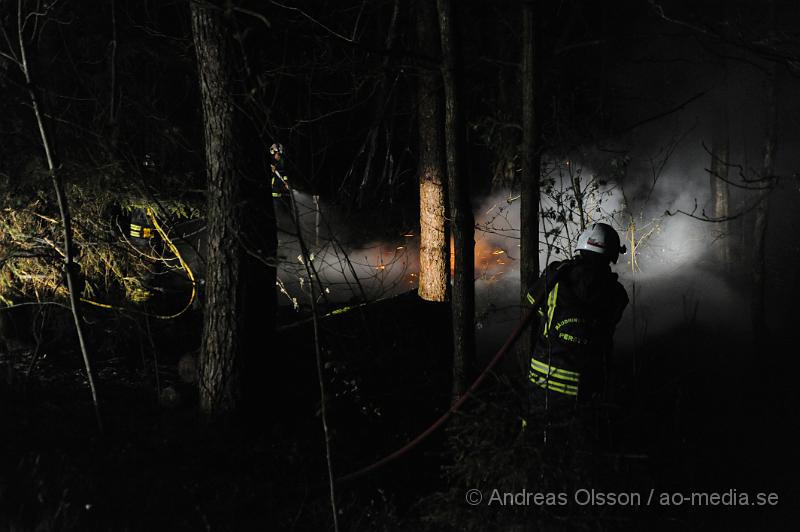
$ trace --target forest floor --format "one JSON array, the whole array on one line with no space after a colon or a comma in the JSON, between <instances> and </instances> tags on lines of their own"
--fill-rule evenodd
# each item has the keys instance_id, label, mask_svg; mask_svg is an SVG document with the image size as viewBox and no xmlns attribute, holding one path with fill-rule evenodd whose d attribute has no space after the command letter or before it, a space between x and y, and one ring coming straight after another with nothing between
<instances>
[{"instance_id":1,"label":"forest floor","mask_svg":"<svg viewBox=\"0 0 800 532\"><path fill-rule=\"evenodd\" d=\"M789 385L792 367L779 365L753 379L739 345L723 345L700 330L677 330L642 347L645 363L635 379L620 369L606 447L582 459L541 448L535 427L525 437L519 430L520 395L514 375L496 374L449 426L400 459L374 473L336 486L342 530L525 530L669 530L795 530L793 475L797 390ZM318 388L310 323L286 329L273 345L260 348L269 360L260 366L261 401L224 425L206 425L198 419L190 387L180 383L175 367L181 352L174 345L193 348L191 341L178 342L168 329L154 329L152 347L127 353L98 352L95 356L105 434L98 434L78 352L63 350L38 361L26 383L21 378L30 361L20 352L11 368L7 355L0 363L4 378L0 393L0 530L28 531L205 530L326 530L331 526ZM447 332L448 309L407 295L323 320L324 355L335 477L354 471L400 447L428 426L446 408L449 395L449 336ZM529 491L599 489L647 493L717 493L778 494L777 506L681 505L646 507L603 506L551 508L470 507L463 501L466 489L515 486ZM151 350L159 352L159 389L173 388L178 395L167 401L157 391ZM193 321L180 334L196 333Z\"/></svg>"}]
</instances>

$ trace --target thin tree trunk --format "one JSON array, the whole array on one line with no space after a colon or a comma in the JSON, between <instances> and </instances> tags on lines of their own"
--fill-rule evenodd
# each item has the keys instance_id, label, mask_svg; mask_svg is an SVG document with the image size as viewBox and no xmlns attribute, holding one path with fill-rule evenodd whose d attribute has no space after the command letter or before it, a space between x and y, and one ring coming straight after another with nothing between
<instances>
[{"instance_id":1,"label":"thin tree trunk","mask_svg":"<svg viewBox=\"0 0 800 532\"><path fill-rule=\"evenodd\" d=\"M442 136L442 125L443 117L440 96L440 78L433 70L422 70L418 82L419 191L420 221L420 261L418 294L423 300L443 302L447 299L450 274L448 234L445 221L446 209ZM435 9L431 0L422 0L419 5L417 24L419 45L422 51L434 50L439 46Z\"/></svg>"},{"instance_id":2,"label":"thin tree trunk","mask_svg":"<svg viewBox=\"0 0 800 532\"><path fill-rule=\"evenodd\" d=\"M710 184L712 205L712 218L721 220L715 223L715 241L714 245L718 262L727 271L730 267L730 246L731 240L729 232L729 223L726 219L729 215L729 199L730 195L728 182L729 140L727 125L727 120L722 120L719 128L715 130L713 134L711 154L712 159L711 166Z\"/></svg>"},{"instance_id":3,"label":"thin tree trunk","mask_svg":"<svg viewBox=\"0 0 800 532\"><path fill-rule=\"evenodd\" d=\"M119 135L119 125L116 112L117 104L117 36L116 0L110 0L112 38L109 44L109 67L110 81L109 98L110 96L109 107L108 123L111 148L115 153L118 147Z\"/></svg>"},{"instance_id":4,"label":"thin tree trunk","mask_svg":"<svg viewBox=\"0 0 800 532\"><path fill-rule=\"evenodd\" d=\"M729 92L728 88L729 78L729 69L727 60L723 59L723 82L712 124L712 133L710 190L712 203L712 217L721 221L715 223L715 236L714 249L717 261L724 272L730 273L732 269L732 253L733 243L731 222L727 219L730 215L730 188L728 181L730 154ZM727 5L723 5L721 9L726 19L728 14Z\"/></svg>"},{"instance_id":5,"label":"thin tree trunk","mask_svg":"<svg viewBox=\"0 0 800 532\"><path fill-rule=\"evenodd\" d=\"M521 236L520 249L521 259L520 263L521 303L524 309L530 305L527 299L528 291L539 275L539 210L540 147L538 141L536 104L535 17L533 1L525 1L523 5L522 16L523 30L522 53L522 87L523 133L521 195L520 230ZM529 327L520 337L518 351L522 357L529 355L532 349L536 327Z\"/></svg>"},{"instance_id":6,"label":"thin tree trunk","mask_svg":"<svg viewBox=\"0 0 800 532\"><path fill-rule=\"evenodd\" d=\"M268 190L268 180L261 179L255 160L256 142L251 142L257 135L242 128L244 121L234 102L234 59L229 38L232 32L223 18L223 10L199 3L191 3L191 14L203 113L207 178L207 226L208 240L204 322L199 365L200 409L210 417L230 412L242 405L245 365L264 363L274 327L275 270L252 256L257 255L274 259L276 238L274 213Z\"/></svg>"},{"instance_id":7,"label":"thin tree trunk","mask_svg":"<svg viewBox=\"0 0 800 532\"><path fill-rule=\"evenodd\" d=\"M297 205L294 195L294 190L289 190L293 221L296 229L309 285L309 292L312 314L313 332L315 351L315 357L320 398L320 416L323 429L328 477L329 498L330 502L334 532L339 532L339 526L333 467L330 432L328 423L326 390L324 376L318 312L314 278L318 278L312 262L310 253L303 237Z\"/></svg>"},{"instance_id":8,"label":"thin tree trunk","mask_svg":"<svg viewBox=\"0 0 800 532\"><path fill-rule=\"evenodd\" d=\"M17 3L17 13L18 39L20 58L19 66L24 76L46 159L49 175L52 181L62 221L64 253L64 269L70 304L79 345L84 363L93 403L96 420L99 431L104 431L100 414L98 397L94 379L94 375L84 336L82 315L79 302L76 274L79 268L73 259L73 250L71 220L70 212L54 151L50 141L47 128L30 69L23 34L22 0Z\"/></svg>"},{"instance_id":9,"label":"thin tree trunk","mask_svg":"<svg viewBox=\"0 0 800 532\"><path fill-rule=\"evenodd\" d=\"M759 343L767 337L768 331L766 319L766 292L765 288L766 268L766 241L768 224L769 204L769 197L772 187L770 186L759 192L759 202L755 212L753 250L753 264L754 286L751 314L755 341ZM769 75L766 100L767 104L766 131L763 156L762 177L764 186L772 184L774 172L774 160L777 144L776 122L777 118L776 66L772 65Z\"/></svg>"},{"instance_id":10,"label":"thin tree trunk","mask_svg":"<svg viewBox=\"0 0 800 532\"><path fill-rule=\"evenodd\" d=\"M374 114L375 119L368 135L367 144L367 154L362 179L358 190L357 203L360 207L367 194L367 190L370 184L373 162L378 146L378 135L389 104L389 83L388 70L390 63L390 58L388 54L384 59L382 65L383 70L376 101L377 105ZM391 49L397 36L397 27L400 9L400 0L394 0L390 21L385 42L385 46L387 50ZM387 142L387 150L391 148Z\"/></svg>"},{"instance_id":11,"label":"thin tree trunk","mask_svg":"<svg viewBox=\"0 0 800 532\"><path fill-rule=\"evenodd\" d=\"M445 97L445 135L449 201L454 250L454 274L452 296L452 309L454 344L453 379L453 397L459 397L466 389L468 380L474 368L475 342L474 307L475 303L474 282L474 221L470 203L469 180L464 159L465 133L459 95L460 87L460 71L458 58L460 50L452 0L437 0L442 54L442 75Z\"/></svg>"}]
</instances>

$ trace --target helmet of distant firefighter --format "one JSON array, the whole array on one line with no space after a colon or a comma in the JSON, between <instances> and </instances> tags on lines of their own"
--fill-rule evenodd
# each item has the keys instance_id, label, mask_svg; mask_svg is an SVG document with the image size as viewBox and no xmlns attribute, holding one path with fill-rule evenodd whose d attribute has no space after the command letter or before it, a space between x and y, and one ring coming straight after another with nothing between
<instances>
[{"instance_id":1,"label":"helmet of distant firefighter","mask_svg":"<svg viewBox=\"0 0 800 532\"><path fill-rule=\"evenodd\" d=\"M582 253L589 253L602 255L612 263L616 263L620 253L626 253L626 248L620 245L620 238L616 230L608 224L602 223L593 223L584 230L580 235L577 243L576 250Z\"/></svg>"}]
</instances>

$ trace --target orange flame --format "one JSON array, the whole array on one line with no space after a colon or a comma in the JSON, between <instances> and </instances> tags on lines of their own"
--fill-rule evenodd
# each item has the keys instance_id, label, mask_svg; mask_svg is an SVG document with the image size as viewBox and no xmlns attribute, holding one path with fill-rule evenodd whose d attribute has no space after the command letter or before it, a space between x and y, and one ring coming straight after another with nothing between
<instances>
[{"instance_id":1,"label":"orange flame","mask_svg":"<svg viewBox=\"0 0 800 532\"><path fill-rule=\"evenodd\" d=\"M483 239L480 239L475 242L474 263L476 276L490 282L496 281L499 277L505 273L506 266L510 261L506 259L507 253L504 249L491 246L491 243ZM451 275L455 273L455 256L453 239L451 237L451 246L450 261Z\"/></svg>"}]
</instances>

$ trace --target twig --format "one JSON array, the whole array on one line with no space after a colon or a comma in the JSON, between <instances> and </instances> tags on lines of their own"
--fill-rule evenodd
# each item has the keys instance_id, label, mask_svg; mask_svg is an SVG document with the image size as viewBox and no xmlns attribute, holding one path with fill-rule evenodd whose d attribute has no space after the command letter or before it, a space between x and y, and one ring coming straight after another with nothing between
<instances>
[{"instance_id":1,"label":"twig","mask_svg":"<svg viewBox=\"0 0 800 532\"><path fill-rule=\"evenodd\" d=\"M317 373L320 395L320 412L324 435L330 499L334 532L338 532L339 528L338 521L338 512L336 504L334 480L329 429L327 421L327 411L321 349L319 335L319 319L314 284L314 278L316 274L303 238L296 203L291 188L289 194L291 201L294 220L303 259L303 263L309 279L310 300L313 322L314 342Z\"/></svg>"},{"instance_id":2,"label":"twig","mask_svg":"<svg viewBox=\"0 0 800 532\"><path fill-rule=\"evenodd\" d=\"M434 57L421 53L408 50L383 48L385 49L373 47L352 38L350 38L331 28L302 9L297 7L286 5L275 0L271 0L270 3L275 6L298 14L340 41L348 45L359 48L369 53L379 54L378 55L407 57L418 60L425 66L431 68L438 68L438 60Z\"/></svg>"},{"instance_id":3,"label":"twig","mask_svg":"<svg viewBox=\"0 0 800 532\"><path fill-rule=\"evenodd\" d=\"M255 11L237 6L234 6L233 9L234 11L250 16L259 20L270 30L272 26L268 19L262 14Z\"/></svg>"},{"instance_id":4,"label":"twig","mask_svg":"<svg viewBox=\"0 0 800 532\"><path fill-rule=\"evenodd\" d=\"M712 162L720 163L729 168L737 168L739 176L744 184L740 184L723 177L717 173L709 169L703 169L708 173L728 184L737 188L748 190L762 190L772 188L772 183L778 179L778 176L772 175L767 175L760 177L752 178L748 178L742 165L730 163L721 159L709 149L704 142L701 142L702 147L712 158ZM756 183L762 184L760 186L751 186Z\"/></svg>"},{"instance_id":5,"label":"twig","mask_svg":"<svg viewBox=\"0 0 800 532\"><path fill-rule=\"evenodd\" d=\"M656 121L669 115L682 110L691 103L705 95L708 91L701 91L677 105L669 109L647 118L643 119L632 124L615 132L611 137L619 136L624 133L631 131L641 126L650 122Z\"/></svg>"},{"instance_id":6,"label":"twig","mask_svg":"<svg viewBox=\"0 0 800 532\"><path fill-rule=\"evenodd\" d=\"M698 208L696 198L694 208L690 213L679 209L673 211L665 210L665 216L673 216L677 214L681 214L700 221L716 223L731 221L741 217L757 208L765 198L762 192L753 204L736 214L728 216L715 218L708 217L703 209L700 216L695 214ZM769 188L766 193L768 194L773 189Z\"/></svg>"}]
</instances>

